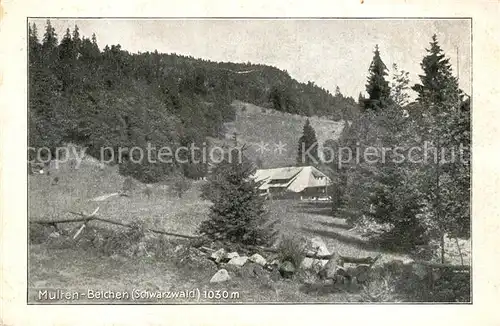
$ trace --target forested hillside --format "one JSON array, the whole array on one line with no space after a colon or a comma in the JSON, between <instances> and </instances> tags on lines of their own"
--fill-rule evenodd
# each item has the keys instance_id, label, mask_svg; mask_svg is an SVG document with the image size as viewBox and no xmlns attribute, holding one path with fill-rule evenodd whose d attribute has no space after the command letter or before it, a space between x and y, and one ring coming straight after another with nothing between
<instances>
[{"instance_id":1,"label":"forested hillside","mask_svg":"<svg viewBox=\"0 0 500 326\"><path fill-rule=\"evenodd\" d=\"M193 143L201 146L209 137L217 138L224 134L224 123L234 120L234 108L229 104L235 99L284 112L308 116L317 115L337 120L352 119L357 112L357 105L353 99L344 97L339 90L334 95L310 82L306 84L294 80L288 73L277 68L258 64L213 62L175 54L151 53L129 53L118 44L99 49L95 33L91 38L80 35L78 27L68 28L64 36L58 36L48 20L43 32L39 32L38 27L32 24L29 29L29 145L36 148L45 147L54 148L68 142L72 142L89 148L87 153L99 157L101 147L144 147L148 142L157 147L168 146L172 148ZM121 172L147 182L157 181L168 172L181 169L187 177L202 177L206 172L206 165L185 163L180 166L160 164L129 164L125 162L120 165Z\"/></svg>"}]
</instances>

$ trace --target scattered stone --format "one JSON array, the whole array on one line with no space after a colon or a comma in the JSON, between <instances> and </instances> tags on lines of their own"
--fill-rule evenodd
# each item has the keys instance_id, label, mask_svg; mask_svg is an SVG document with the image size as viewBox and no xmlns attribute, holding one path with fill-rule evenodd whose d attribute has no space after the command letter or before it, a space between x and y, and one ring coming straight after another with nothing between
<instances>
[{"instance_id":1,"label":"scattered stone","mask_svg":"<svg viewBox=\"0 0 500 326\"><path fill-rule=\"evenodd\" d=\"M292 262L286 261L280 266L279 270L280 274L285 278L291 278L295 272L296 270L296 269Z\"/></svg>"},{"instance_id":2,"label":"scattered stone","mask_svg":"<svg viewBox=\"0 0 500 326\"><path fill-rule=\"evenodd\" d=\"M312 268L313 265L314 259L307 257L305 257L301 263L300 267L305 270L313 269Z\"/></svg>"},{"instance_id":3,"label":"scattered stone","mask_svg":"<svg viewBox=\"0 0 500 326\"><path fill-rule=\"evenodd\" d=\"M210 283L219 283L229 281L231 278L227 270L225 269L220 269L214 274L210 281Z\"/></svg>"},{"instance_id":4,"label":"scattered stone","mask_svg":"<svg viewBox=\"0 0 500 326\"><path fill-rule=\"evenodd\" d=\"M60 237L60 233L55 231L49 234L49 238L58 238Z\"/></svg>"},{"instance_id":5,"label":"scattered stone","mask_svg":"<svg viewBox=\"0 0 500 326\"><path fill-rule=\"evenodd\" d=\"M184 246L180 244L176 246L174 250L174 253L176 253L182 250L184 247Z\"/></svg>"},{"instance_id":6,"label":"scattered stone","mask_svg":"<svg viewBox=\"0 0 500 326\"><path fill-rule=\"evenodd\" d=\"M314 270L318 271L320 270L327 264L328 260L322 260L305 257L300 266L302 268L300 269L309 270Z\"/></svg>"},{"instance_id":7,"label":"scattered stone","mask_svg":"<svg viewBox=\"0 0 500 326\"><path fill-rule=\"evenodd\" d=\"M259 278L267 277L268 275L263 266L256 264L251 264L254 265L253 268L254 275Z\"/></svg>"},{"instance_id":8,"label":"scattered stone","mask_svg":"<svg viewBox=\"0 0 500 326\"><path fill-rule=\"evenodd\" d=\"M280 263L279 260L275 259L273 260L269 263L269 265L274 266L279 266Z\"/></svg>"},{"instance_id":9,"label":"scattered stone","mask_svg":"<svg viewBox=\"0 0 500 326\"><path fill-rule=\"evenodd\" d=\"M266 259L261 256L262 255L255 253L257 254L252 255L249 259L249 260L258 264L262 266L265 266L267 262L266 263Z\"/></svg>"},{"instance_id":10,"label":"scattered stone","mask_svg":"<svg viewBox=\"0 0 500 326\"><path fill-rule=\"evenodd\" d=\"M256 263L251 262L246 264L242 267L240 271L240 275L244 278L251 278L261 276L265 273L262 266L261 266Z\"/></svg>"},{"instance_id":11,"label":"scattered stone","mask_svg":"<svg viewBox=\"0 0 500 326\"><path fill-rule=\"evenodd\" d=\"M337 270L339 269L339 259L338 255L334 255L325 265L320 271L318 274L322 279L335 279L335 275L337 274Z\"/></svg>"},{"instance_id":12,"label":"scattered stone","mask_svg":"<svg viewBox=\"0 0 500 326\"><path fill-rule=\"evenodd\" d=\"M211 254L211 259L213 259L216 263L220 263L224 258L226 254L224 248L222 248L216 251Z\"/></svg>"},{"instance_id":13,"label":"scattered stone","mask_svg":"<svg viewBox=\"0 0 500 326\"><path fill-rule=\"evenodd\" d=\"M224 263L219 265L219 268L223 268L227 270L232 275L239 275L240 273L240 266L232 265L231 265L227 263Z\"/></svg>"},{"instance_id":14,"label":"scattered stone","mask_svg":"<svg viewBox=\"0 0 500 326\"><path fill-rule=\"evenodd\" d=\"M226 264L231 265L232 265L240 267L244 265L248 260L249 258L246 256L238 256L233 258Z\"/></svg>"},{"instance_id":15,"label":"scattered stone","mask_svg":"<svg viewBox=\"0 0 500 326\"><path fill-rule=\"evenodd\" d=\"M311 239L311 246L313 251L318 255L329 255L331 254L326 245L324 241L319 237L315 237Z\"/></svg>"},{"instance_id":16,"label":"scattered stone","mask_svg":"<svg viewBox=\"0 0 500 326\"><path fill-rule=\"evenodd\" d=\"M232 253L228 253L225 255L225 259L229 261L230 260L233 258L238 257L239 257L239 254L236 252L230 252Z\"/></svg>"}]
</instances>

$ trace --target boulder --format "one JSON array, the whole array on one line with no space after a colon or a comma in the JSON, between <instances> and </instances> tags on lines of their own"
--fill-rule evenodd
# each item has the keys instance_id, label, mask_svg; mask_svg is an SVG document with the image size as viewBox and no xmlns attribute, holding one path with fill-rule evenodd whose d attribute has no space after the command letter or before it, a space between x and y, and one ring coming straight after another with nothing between
<instances>
[{"instance_id":1,"label":"boulder","mask_svg":"<svg viewBox=\"0 0 500 326\"><path fill-rule=\"evenodd\" d=\"M339 264L339 257L338 255L334 255L323 267L318 274L319 274L320 278L325 279L335 279L335 275L337 274L337 270L341 267Z\"/></svg>"},{"instance_id":2,"label":"boulder","mask_svg":"<svg viewBox=\"0 0 500 326\"><path fill-rule=\"evenodd\" d=\"M246 256L236 256L238 257L234 257L226 264L231 265L232 265L240 267L244 265L248 260L249 258Z\"/></svg>"},{"instance_id":3,"label":"boulder","mask_svg":"<svg viewBox=\"0 0 500 326\"><path fill-rule=\"evenodd\" d=\"M296 269L293 263L289 261L286 261L282 263L279 269L280 274L285 278L291 278L294 274L296 270Z\"/></svg>"},{"instance_id":4,"label":"boulder","mask_svg":"<svg viewBox=\"0 0 500 326\"><path fill-rule=\"evenodd\" d=\"M326 245L324 241L319 237L315 237L311 239L311 245L312 251L316 253L318 255L329 255L331 254Z\"/></svg>"},{"instance_id":5,"label":"boulder","mask_svg":"<svg viewBox=\"0 0 500 326\"><path fill-rule=\"evenodd\" d=\"M305 257L302 262L300 266L302 269L307 270L314 270L318 271L320 270L327 264L328 260L322 260Z\"/></svg>"},{"instance_id":6,"label":"boulder","mask_svg":"<svg viewBox=\"0 0 500 326\"><path fill-rule=\"evenodd\" d=\"M221 269L217 271L210 280L210 283L219 283L229 281L231 278L227 270L225 269Z\"/></svg>"},{"instance_id":7,"label":"boulder","mask_svg":"<svg viewBox=\"0 0 500 326\"><path fill-rule=\"evenodd\" d=\"M239 257L239 254L236 252L229 252L231 253L227 253L224 258L228 261L232 259L232 258Z\"/></svg>"},{"instance_id":8,"label":"boulder","mask_svg":"<svg viewBox=\"0 0 500 326\"><path fill-rule=\"evenodd\" d=\"M226 263L227 264L224 264L218 265L222 268L226 269L229 273L231 275L240 275L240 267L235 265L230 265Z\"/></svg>"},{"instance_id":9,"label":"boulder","mask_svg":"<svg viewBox=\"0 0 500 326\"><path fill-rule=\"evenodd\" d=\"M226 252L224 248L222 248L212 253L210 258L213 259L216 263L220 263L224 258L226 254Z\"/></svg>"},{"instance_id":10,"label":"boulder","mask_svg":"<svg viewBox=\"0 0 500 326\"><path fill-rule=\"evenodd\" d=\"M252 262L247 264L241 268L240 275L245 278L263 277L267 276L267 273L262 266L256 263Z\"/></svg>"},{"instance_id":11,"label":"boulder","mask_svg":"<svg viewBox=\"0 0 500 326\"><path fill-rule=\"evenodd\" d=\"M58 238L60 237L60 233L55 231L49 234L49 238Z\"/></svg>"},{"instance_id":12,"label":"boulder","mask_svg":"<svg viewBox=\"0 0 500 326\"><path fill-rule=\"evenodd\" d=\"M262 255L255 253L257 254L252 255L249 259L249 260L258 264L262 266L265 266L267 262L266 263L266 259L261 256Z\"/></svg>"}]
</instances>

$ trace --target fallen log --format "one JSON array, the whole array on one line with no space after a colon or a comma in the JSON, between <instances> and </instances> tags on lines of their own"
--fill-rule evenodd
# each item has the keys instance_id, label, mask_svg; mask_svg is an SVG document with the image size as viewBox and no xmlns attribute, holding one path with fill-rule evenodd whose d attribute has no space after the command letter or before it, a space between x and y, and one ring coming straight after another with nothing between
<instances>
[{"instance_id":1,"label":"fallen log","mask_svg":"<svg viewBox=\"0 0 500 326\"><path fill-rule=\"evenodd\" d=\"M448 264L438 263L426 261L418 260L416 260L411 263L413 264L417 264L426 266L432 268L447 269L456 270L467 271L471 269L471 266L467 265L460 265Z\"/></svg>"}]
</instances>

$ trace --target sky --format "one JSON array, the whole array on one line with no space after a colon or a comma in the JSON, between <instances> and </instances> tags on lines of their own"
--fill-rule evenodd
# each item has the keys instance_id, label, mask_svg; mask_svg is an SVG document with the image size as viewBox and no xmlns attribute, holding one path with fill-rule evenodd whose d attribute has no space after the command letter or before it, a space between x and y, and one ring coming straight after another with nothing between
<instances>
[{"instance_id":1,"label":"sky","mask_svg":"<svg viewBox=\"0 0 500 326\"><path fill-rule=\"evenodd\" d=\"M311 81L333 93L338 85L343 94L357 99L360 92L364 93L367 76L375 45L379 46L382 59L389 69L395 62L401 70L409 71L412 84L419 82L418 75L422 73L420 64L434 33L457 75L457 61L459 65L459 85L466 93L471 94L471 22L466 19L314 19L145 19L88 19L84 20L50 19L60 40L68 27L72 30L75 24L79 27L81 35L89 37L95 32L100 49L107 45L120 44L123 49L133 53L157 50L161 53L176 53L214 61L247 62L270 65L287 71L294 78L301 82ZM32 19L37 25L41 39L46 19Z\"/></svg>"}]
</instances>

